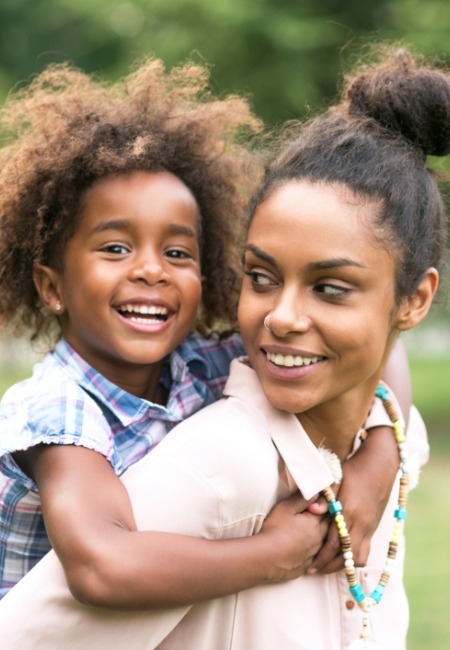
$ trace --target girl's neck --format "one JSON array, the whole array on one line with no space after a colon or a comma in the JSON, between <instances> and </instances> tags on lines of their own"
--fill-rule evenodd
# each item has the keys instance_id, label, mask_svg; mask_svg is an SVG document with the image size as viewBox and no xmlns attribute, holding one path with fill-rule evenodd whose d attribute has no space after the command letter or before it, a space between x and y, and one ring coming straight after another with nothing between
<instances>
[{"instance_id":1,"label":"girl's neck","mask_svg":"<svg viewBox=\"0 0 450 650\"><path fill-rule=\"evenodd\" d=\"M160 379L165 360L165 358L151 364L142 364L130 363L110 357L97 355L94 359L73 344L73 342L66 338L68 342L83 359L98 372L111 382L123 390L137 397L159 404L166 405L168 394L161 384Z\"/></svg>"},{"instance_id":2,"label":"girl's neck","mask_svg":"<svg viewBox=\"0 0 450 650\"><path fill-rule=\"evenodd\" d=\"M115 377L108 376L108 379L124 390L140 398L145 399L154 403L164 405L166 404L168 395L167 390L163 388L160 380L163 364L163 360L161 363L152 365L150 370L144 366L141 368L134 368L131 373L125 373L119 369Z\"/></svg>"}]
</instances>

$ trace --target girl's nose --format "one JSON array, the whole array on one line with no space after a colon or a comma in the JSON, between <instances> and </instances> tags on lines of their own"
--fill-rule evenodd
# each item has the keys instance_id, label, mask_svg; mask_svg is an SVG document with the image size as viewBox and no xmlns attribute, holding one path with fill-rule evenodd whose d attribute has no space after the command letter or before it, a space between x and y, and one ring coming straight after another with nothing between
<instances>
[{"instance_id":1,"label":"girl's nose","mask_svg":"<svg viewBox=\"0 0 450 650\"><path fill-rule=\"evenodd\" d=\"M129 280L136 282L143 282L149 285L153 285L161 283L168 284L170 281L170 275L164 268L163 263L154 259L142 258L131 267L129 274Z\"/></svg>"}]
</instances>

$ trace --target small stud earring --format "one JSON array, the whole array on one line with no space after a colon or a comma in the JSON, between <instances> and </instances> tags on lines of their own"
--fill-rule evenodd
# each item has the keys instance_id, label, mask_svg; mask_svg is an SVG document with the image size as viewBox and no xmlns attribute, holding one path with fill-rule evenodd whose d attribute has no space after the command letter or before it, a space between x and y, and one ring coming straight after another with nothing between
<instances>
[{"instance_id":1,"label":"small stud earring","mask_svg":"<svg viewBox=\"0 0 450 650\"><path fill-rule=\"evenodd\" d=\"M59 301L57 301L55 305L55 310L59 312L61 309L61 302Z\"/></svg>"}]
</instances>

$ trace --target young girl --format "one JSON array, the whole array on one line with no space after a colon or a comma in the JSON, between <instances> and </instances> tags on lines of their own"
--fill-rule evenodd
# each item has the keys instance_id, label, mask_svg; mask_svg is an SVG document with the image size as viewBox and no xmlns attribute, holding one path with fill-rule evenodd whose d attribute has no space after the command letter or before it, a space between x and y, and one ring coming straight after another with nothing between
<instances>
[{"instance_id":1,"label":"young girl","mask_svg":"<svg viewBox=\"0 0 450 650\"><path fill-rule=\"evenodd\" d=\"M221 542L155 532L138 532L127 493L118 477L153 448L177 422L220 397L231 359L244 353L240 339L206 334L232 328L239 273L235 261L241 221L241 202L254 167L244 147L237 144L244 130L259 127L245 102L235 98L217 100L204 94L205 71L188 65L166 75L159 61L149 61L123 82L108 88L65 66L47 69L28 89L11 98L3 113L3 129L17 135L1 154L0 316L35 339L52 333L59 341L30 379L12 388L3 399L0 415L0 572L3 595L53 546L63 565L72 591L82 601L112 607L169 606L221 596L265 582L275 582L300 575L318 551L328 523L302 512L308 504L299 497L277 508L257 536ZM361 457L378 464L379 451L385 449L384 493L395 472L395 457L385 438L371 433ZM362 545L374 528L363 508L355 508ZM356 463L357 484L373 494L372 481L360 479ZM156 505L168 493L145 492ZM371 498L376 511L385 498L376 494ZM331 536L327 560L334 562Z\"/></svg>"}]
</instances>

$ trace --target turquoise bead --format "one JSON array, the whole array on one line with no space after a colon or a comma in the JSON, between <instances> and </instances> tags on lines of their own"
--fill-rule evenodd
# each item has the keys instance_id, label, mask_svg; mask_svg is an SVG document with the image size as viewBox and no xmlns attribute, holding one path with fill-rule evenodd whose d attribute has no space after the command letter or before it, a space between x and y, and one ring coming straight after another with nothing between
<instances>
[{"instance_id":1,"label":"turquoise bead","mask_svg":"<svg viewBox=\"0 0 450 650\"><path fill-rule=\"evenodd\" d=\"M381 385L378 385L375 391L375 395L380 398L380 399L385 400L388 398L388 392L387 388Z\"/></svg>"},{"instance_id":2,"label":"turquoise bead","mask_svg":"<svg viewBox=\"0 0 450 650\"><path fill-rule=\"evenodd\" d=\"M373 591L370 595L370 599L371 598L378 604L380 601L383 595L385 590L384 586L379 584Z\"/></svg>"},{"instance_id":3,"label":"turquoise bead","mask_svg":"<svg viewBox=\"0 0 450 650\"><path fill-rule=\"evenodd\" d=\"M400 507L395 510L394 515L397 520L405 520L407 516L407 512L405 508L404 507Z\"/></svg>"},{"instance_id":4,"label":"turquoise bead","mask_svg":"<svg viewBox=\"0 0 450 650\"><path fill-rule=\"evenodd\" d=\"M329 513L333 515L338 513L343 510L342 509L342 505L338 500L331 502L328 505L328 509Z\"/></svg>"},{"instance_id":5,"label":"turquoise bead","mask_svg":"<svg viewBox=\"0 0 450 650\"><path fill-rule=\"evenodd\" d=\"M358 603L363 601L365 599L365 595L363 590L360 584L358 582L356 585L352 586L349 587L351 593L354 598Z\"/></svg>"}]
</instances>

